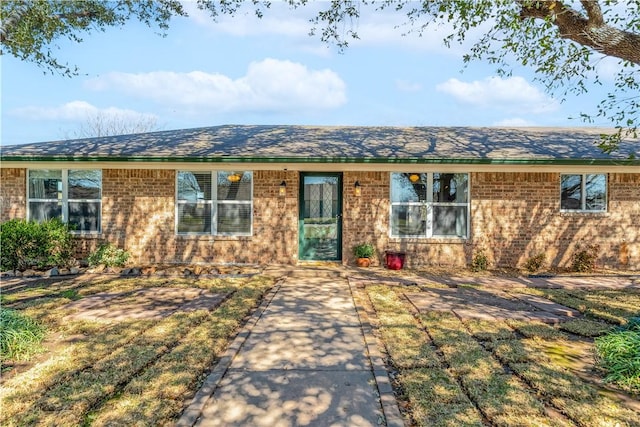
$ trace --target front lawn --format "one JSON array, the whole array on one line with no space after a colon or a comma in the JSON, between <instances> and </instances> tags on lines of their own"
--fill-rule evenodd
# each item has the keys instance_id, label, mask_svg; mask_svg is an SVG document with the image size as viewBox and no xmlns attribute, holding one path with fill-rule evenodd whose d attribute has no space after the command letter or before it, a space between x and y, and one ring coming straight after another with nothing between
<instances>
[{"instance_id":1,"label":"front lawn","mask_svg":"<svg viewBox=\"0 0 640 427\"><path fill-rule=\"evenodd\" d=\"M260 302L263 295L274 283L274 278L255 276L250 278L200 279L172 278L108 278L80 281L76 279L42 284L3 294L3 306L33 319L47 331L44 345L48 350L38 355L27 364L9 359L2 361L3 376L0 391L1 406L0 425L162 425L174 422L231 340L247 316ZM104 292L123 293L150 287L197 288L225 295L224 301L213 310L176 311L169 315L157 318L127 318L108 322L70 317L69 302Z\"/></svg>"},{"instance_id":2,"label":"front lawn","mask_svg":"<svg viewBox=\"0 0 640 427\"><path fill-rule=\"evenodd\" d=\"M417 310L404 294L422 291L418 286L396 286L370 285L365 287L365 300L375 314L376 331L387 353L401 407L408 425L427 426L640 426L640 404L636 390L628 389L623 391L605 383L606 371L595 364L593 336L602 335L640 311L640 292L633 290L573 291L516 289L511 292L528 292L549 298L585 313L587 317L552 326L537 322L506 320L462 320L449 311Z\"/></svg>"}]
</instances>

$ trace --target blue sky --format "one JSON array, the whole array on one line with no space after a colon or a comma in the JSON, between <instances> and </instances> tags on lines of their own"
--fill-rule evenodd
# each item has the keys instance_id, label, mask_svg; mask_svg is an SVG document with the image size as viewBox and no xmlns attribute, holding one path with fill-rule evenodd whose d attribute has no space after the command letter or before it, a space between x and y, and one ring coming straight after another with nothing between
<instances>
[{"instance_id":1,"label":"blue sky","mask_svg":"<svg viewBox=\"0 0 640 427\"><path fill-rule=\"evenodd\" d=\"M582 96L571 96L564 103L544 92L541 84L533 81L531 70L516 68L511 78L499 79L491 65L475 62L465 69L461 59L464 47L446 48L441 44L444 29L435 29L427 34L402 36L402 16L398 14L366 14L354 25L361 39L353 42L343 53L309 36L311 9L292 11L277 4L261 20L248 13L231 18L224 17L216 23L188 2L190 17L173 20L165 38L147 27L135 23L86 36L82 44L62 43L58 52L60 58L78 66L81 74L72 78L46 74L38 66L2 55L2 145L65 139L95 115L116 115L130 122L151 117L161 130L232 124L381 125L400 126L583 126L577 118L580 111L593 112L597 103L605 95L609 63L602 60L601 72L605 85Z\"/></svg>"}]
</instances>

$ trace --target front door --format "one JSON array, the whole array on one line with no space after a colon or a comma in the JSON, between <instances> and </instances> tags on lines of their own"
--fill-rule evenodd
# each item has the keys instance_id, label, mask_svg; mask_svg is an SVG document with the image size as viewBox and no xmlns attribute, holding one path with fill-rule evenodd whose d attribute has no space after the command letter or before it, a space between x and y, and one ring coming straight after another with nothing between
<instances>
[{"instance_id":1,"label":"front door","mask_svg":"<svg viewBox=\"0 0 640 427\"><path fill-rule=\"evenodd\" d=\"M342 212L342 173L308 173L302 172L300 176L299 227L299 260L315 260L336 261L342 259L341 246Z\"/></svg>"}]
</instances>

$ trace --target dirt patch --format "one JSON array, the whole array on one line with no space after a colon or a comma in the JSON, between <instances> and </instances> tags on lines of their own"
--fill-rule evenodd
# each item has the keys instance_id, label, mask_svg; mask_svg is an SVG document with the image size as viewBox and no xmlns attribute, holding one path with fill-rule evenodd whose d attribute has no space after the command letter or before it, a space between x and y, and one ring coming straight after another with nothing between
<instances>
[{"instance_id":1,"label":"dirt patch","mask_svg":"<svg viewBox=\"0 0 640 427\"><path fill-rule=\"evenodd\" d=\"M581 315L576 311L539 297L535 300L535 304L531 301L514 298L500 291L492 291L469 288L435 288L433 289L424 289L418 293L405 293L405 295L419 311L452 311L462 319L502 320L507 319L530 321L538 321L546 323L556 323L567 320L568 317L577 317Z\"/></svg>"},{"instance_id":2,"label":"dirt patch","mask_svg":"<svg viewBox=\"0 0 640 427\"><path fill-rule=\"evenodd\" d=\"M83 298L65 305L63 309L75 311L66 318L72 320L94 320L110 322L120 320L143 319L160 319L179 311L212 310L219 306L226 298L228 294L220 294L201 289L189 288L151 287L130 292L116 293L100 293Z\"/></svg>"}]
</instances>

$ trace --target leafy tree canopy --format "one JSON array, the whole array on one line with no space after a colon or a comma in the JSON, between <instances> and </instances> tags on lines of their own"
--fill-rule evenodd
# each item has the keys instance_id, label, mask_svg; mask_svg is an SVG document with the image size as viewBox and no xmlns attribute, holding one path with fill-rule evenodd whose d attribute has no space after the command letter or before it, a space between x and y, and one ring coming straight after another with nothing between
<instances>
[{"instance_id":1,"label":"leafy tree canopy","mask_svg":"<svg viewBox=\"0 0 640 427\"><path fill-rule=\"evenodd\" d=\"M618 130L617 134L602 139L601 148L606 151L615 151L621 138L636 137L640 120L640 0L615 1L611 0L435 0L419 2L402 0L333 0L319 3L321 8L312 20L313 28L311 33L327 43L346 48L351 40L357 39L358 20L366 7L379 12L391 12L405 14L410 31L423 32L435 26L447 25L452 30L442 39L446 46L473 38L475 42L464 57L465 62L483 60L495 65L497 74L508 76L516 64L531 67L549 92L564 96L586 92L590 83L603 84L598 73L598 64L605 56L618 59L617 70L610 93L592 111L581 114L583 121L593 123L597 118L609 120ZM71 76L77 73L77 68L58 62L53 51L61 38L81 42L84 35L113 26L121 26L131 19L140 21L163 33L168 29L171 17L187 15L179 0L81 0L4 0L1 4L0 44L3 54L8 53L23 60L33 62L49 71ZM198 7L209 12L214 20L221 15L234 15L245 4L244 0L197 0ZM258 17L268 12L270 1L251 0L252 7ZM307 0L287 0L291 9L307 7L312 3Z\"/></svg>"}]
</instances>

